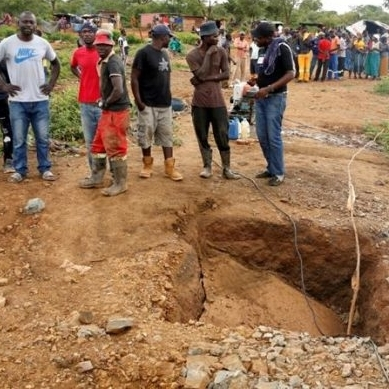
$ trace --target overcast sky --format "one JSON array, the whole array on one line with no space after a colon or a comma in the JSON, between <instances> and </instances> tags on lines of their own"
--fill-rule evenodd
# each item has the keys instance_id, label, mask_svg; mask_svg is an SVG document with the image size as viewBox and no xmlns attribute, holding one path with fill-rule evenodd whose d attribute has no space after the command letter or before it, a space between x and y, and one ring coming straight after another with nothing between
<instances>
[{"instance_id":1,"label":"overcast sky","mask_svg":"<svg viewBox=\"0 0 389 389\"><path fill-rule=\"evenodd\" d=\"M333 10L340 14L351 11L350 10L351 5L352 6L369 5L382 6L384 0L321 0L321 1L323 5L323 9L327 11Z\"/></svg>"}]
</instances>

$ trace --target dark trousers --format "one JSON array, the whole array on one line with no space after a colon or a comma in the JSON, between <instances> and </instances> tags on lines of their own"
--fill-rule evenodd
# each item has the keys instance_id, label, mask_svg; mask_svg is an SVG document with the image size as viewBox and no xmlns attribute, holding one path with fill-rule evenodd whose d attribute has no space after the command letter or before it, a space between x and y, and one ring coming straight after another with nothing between
<instances>
[{"instance_id":1,"label":"dark trousers","mask_svg":"<svg viewBox=\"0 0 389 389\"><path fill-rule=\"evenodd\" d=\"M259 59L250 59L250 73L251 75L256 74L256 67L258 60Z\"/></svg>"},{"instance_id":2,"label":"dark trousers","mask_svg":"<svg viewBox=\"0 0 389 389\"><path fill-rule=\"evenodd\" d=\"M0 125L3 137L3 155L4 163L8 159L12 159L12 151L13 145L12 138L13 140L12 134L12 130L10 120L9 112L8 99L6 98L4 99L0 99Z\"/></svg>"},{"instance_id":3,"label":"dark trousers","mask_svg":"<svg viewBox=\"0 0 389 389\"><path fill-rule=\"evenodd\" d=\"M338 71L339 77L343 77L344 76L345 64L345 57L342 57L338 56Z\"/></svg>"},{"instance_id":4,"label":"dark trousers","mask_svg":"<svg viewBox=\"0 0 389 389\"><path fill-rule=\"evenodd\" d=\"M318 59L316 72L315 79L313 80L318 81L319 79L320 78L322 82L323 81L326 79L329 61L330 60L324 60ZM321 78L320 76L321 74Z\"/></svg>"},{"instance_id":5,"label":"dark trousers","mask_svg":"<svg viewBox=\"0 0 389 389\"><path fill-rule=\"evenodd\" d=\"M221 152L230 150L228 134L228 115L226 107L208 108L192 106L192 120L201 153L205 151L211 150L208 140L210 125L212 125L213 134L218 150Z\"/></svg>"}]
</instances>

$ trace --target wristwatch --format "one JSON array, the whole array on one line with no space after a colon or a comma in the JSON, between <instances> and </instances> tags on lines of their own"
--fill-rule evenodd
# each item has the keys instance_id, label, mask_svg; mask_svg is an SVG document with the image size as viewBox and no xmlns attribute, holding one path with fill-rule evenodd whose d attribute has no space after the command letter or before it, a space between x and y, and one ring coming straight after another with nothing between
<instances>
[{"instance_id":1,"label":"wristwatch","mask_svg":"<svg viewBox=\"0 0 389 389\"><path fill-rule=\"evenodd\" d=\"M98 103L98 107L104 109L102 108L107 108L107 105L105 100L100 100Z\"/></svg>"}]
</instances>

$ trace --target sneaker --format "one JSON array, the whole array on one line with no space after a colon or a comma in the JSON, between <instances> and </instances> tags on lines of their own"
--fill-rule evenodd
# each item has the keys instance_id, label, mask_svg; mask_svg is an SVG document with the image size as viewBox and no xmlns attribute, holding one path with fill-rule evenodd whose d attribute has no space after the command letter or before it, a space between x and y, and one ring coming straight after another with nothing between
<instances>
[{"instance_id":1,"label":"sneaker","mask_svg":"<svg viewBox=\"0 0 389 389\"><path fill-rule=\"evenodd\" d=\"M258 173L255 175L255 178L260 178L258 179L265 178L271 178L272 176L266 169L265 171Z\"/></svg>"},{"instance_id":2,"label":"sneaker","mask_svg":"<svg viewBox=\"0 0 389 389\"><path fill-rule=\"evenodd\" d=\"M282 184L284 180L284 177L282 176L274 176L269 179L268 184L271 186L278 186Z\"/></svg>"},{"instance_id":3,"label":"sneaker","mask_svg":"<svg viewBox=\"0 0 389 389\"><path fill-rule=\"evenodd\" d=\"M19 182L23 181L24 177L19 173L18 172L14 172L8 179L8 182L15 183L21 183Z\"/></svg>"},{"instance_id":4,"label":"sneaker","mask_svg":"<svg viewBox=\"0 0 389 389\"><path fill-rule=\"evenodd\" d=\"M15 173L15 168L14 170L13 164L11 159L6 159L5 164L4 162L3 172L6 174L11 173Z\"/></svg>"},{"instance_id":5,"label":"sneaker","mask_svg":"<svg viewBox=\"0 0 389 389\"><path fill-rule=\"evenodd\" d=\"M45 171L42 175L42 179L46 181L55 181L56 179L56 178L52 172L50 171Z\"/></svg>"}]
</instances>

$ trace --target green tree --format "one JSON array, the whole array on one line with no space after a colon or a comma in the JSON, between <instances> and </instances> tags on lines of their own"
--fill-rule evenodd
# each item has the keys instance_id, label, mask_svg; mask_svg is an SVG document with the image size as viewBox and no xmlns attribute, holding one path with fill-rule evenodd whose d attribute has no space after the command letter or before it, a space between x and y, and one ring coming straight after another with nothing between
<instances>
[{"instance_id":1,"label":"green tree","mask_svg":"<svg viewBox=\"0 0 389 389\"><path fill-rule=\"evenodd\" d=\"M273 19L277 19L278 18L282 20L286 25L291 25L292 20L293 18L293 14L298 8L302 2L301 0L268 0L267 3L266 9Z\"/></svg>"},{"instance_id":2,"label":"green tree","mask_svg":"<svg viewBox=\"0 0 389 389\"><path fill-rule=\"evenodd\" d=\"M317 12L321 10L322 8L322 2L319 0L303 0L300 5L298 9L299 12L302 13L306 13Z\"/></svg>"},{"instance_id":3,"label":"green tree","mask_svg":"<svg viewBox=\"0 0 389 389\"><path fill-rule=\"evenodd\" d=\"M46 17L52 13L49 5L47 2L43 2L39 0L9 0L5 1L2 1L0 7L0 12L6 12L10 13L14 16L18 17L23 11L27 10L31 11L38 17Z\"/></svg>"}]
</instances>

